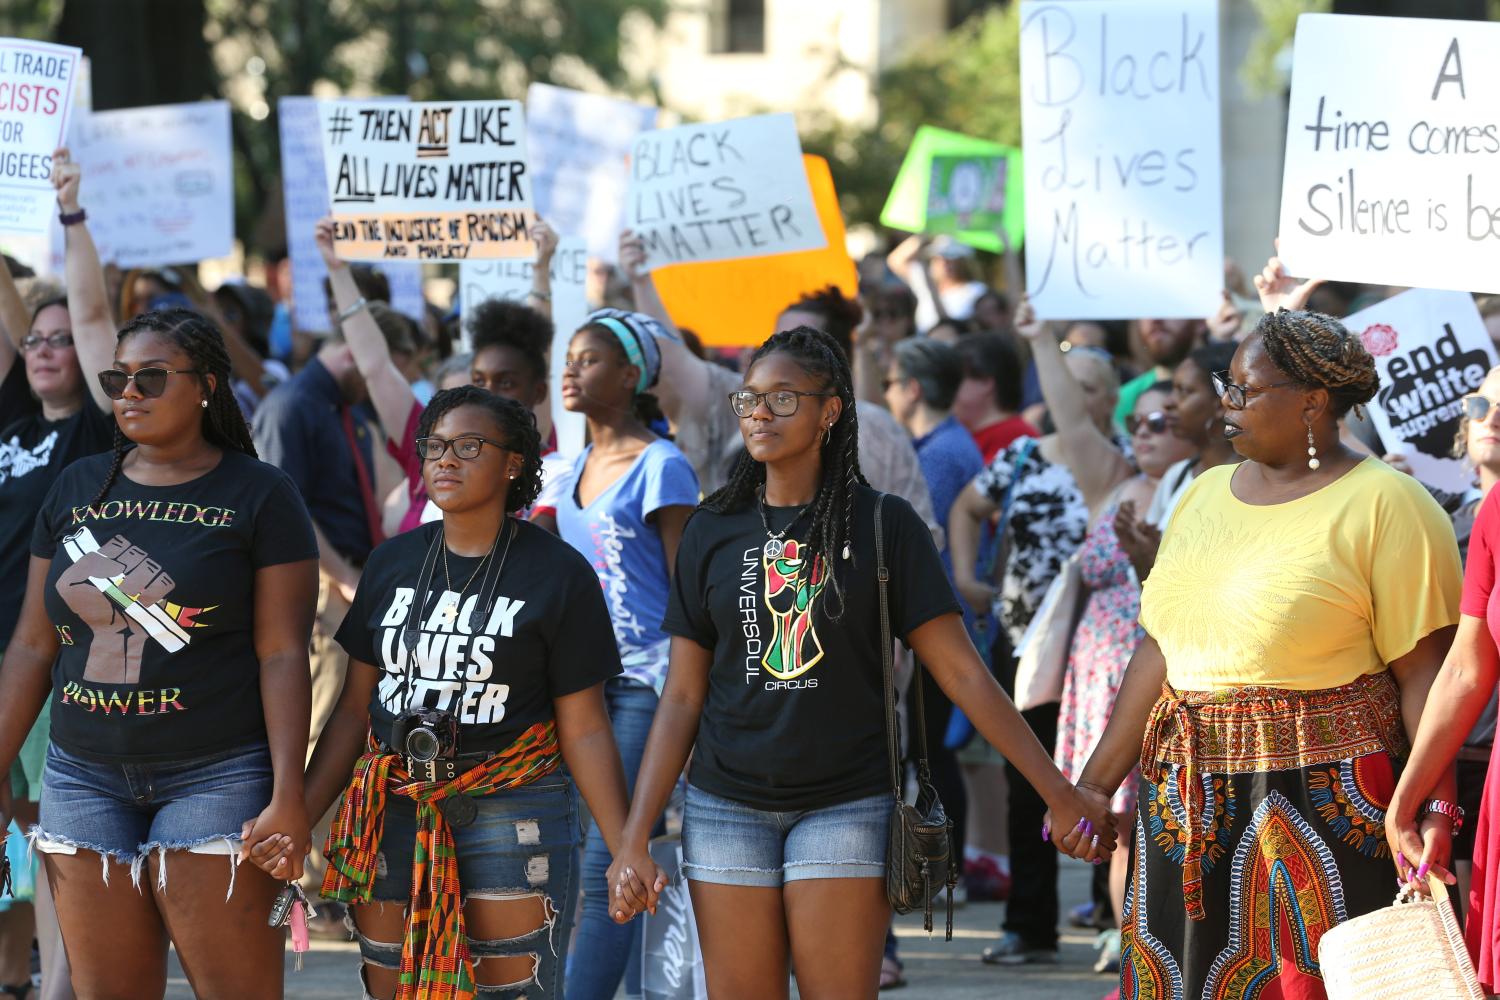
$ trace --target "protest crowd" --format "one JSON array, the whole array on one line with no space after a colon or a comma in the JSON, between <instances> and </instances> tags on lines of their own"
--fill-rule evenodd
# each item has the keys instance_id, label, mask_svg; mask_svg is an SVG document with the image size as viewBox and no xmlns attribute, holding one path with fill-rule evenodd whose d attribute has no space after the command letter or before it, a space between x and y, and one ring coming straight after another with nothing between
<instances>
[{"instance_id":1,"label":"protest crowd","mask_svg":"<svg viewBox=\"0 0 1500 1000\"><path fill-rule=\"evenodd\" d=\"M1062 927L1094 932L1100 997L1482 997L1500 992L1500 768L1490 768L1497 714L1500 544L1500 262L1483 187L1484 123L1414 183L1404 159L1434 155L1431 120L1419 150L1395 110L1351 139L1325 111L1378 83L1334 80L1317 61L1349 28L1338 15L1305 15L1297 32L1280 242L1255 262L1226 259L1218 172L1218 75L1213 3L1109 4L1140 38L1206 31L1166 84L1083 63L1100 0L1022 11L1023 150L912 144L923 194L876 251L851 259L827 163L804 154L790 113L665 127L650 108L558 88L526 101L287 100L281 111L288 251L206 289L197 257L173 256L90 201L137 148L171 163L179 131L229 138L219 105L68 114L77 48L0 38L0 96L27 125L0 132L0 239L52 234L52 252L0 266L0 815L8 825L0 915L0 995L50 1000L163 997L169 943L200 998L296 997L282 960L320 938L353 942L346 994L375 1000L689 998L860 998L924 983L903 964L893 914L951 937L969 902L1005 901L999 936L974 954L1003 996L1014 967L1057 964ZM1497 106L1447 21L1349 19L1404 42L1429 120ZM590 164L533 130L561 102L633 124L619 149ZM1123 95L1154 116L1161 148L1096 170L1080 161ZM1062 906L1066 858L1089 864L1090 899ZM1080 75L1070 97L1026 86Z\"/></svg>"}]
</instances>

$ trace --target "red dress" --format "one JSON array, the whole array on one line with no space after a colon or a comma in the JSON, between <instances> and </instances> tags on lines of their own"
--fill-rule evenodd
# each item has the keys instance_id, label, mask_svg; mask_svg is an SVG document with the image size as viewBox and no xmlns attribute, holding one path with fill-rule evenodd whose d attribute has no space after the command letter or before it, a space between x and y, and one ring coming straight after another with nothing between
<instances>
[{"instance_id":1,"label":"red dress","mask_svg":"<svg viewBox=\"0 0 1500 1000\"><path fill-rule=\"evenodd\" d=\"M1493 750L1476 827L1466 939L1485 993L1494 994L1500 981L1500 770ZM1476 517L1469 546L1461 607L1463 615L1486 619L1492 638L1500 644L1500 589L1496 585L1500 545L1500 490L1492 490Z\"/></svg>"}]
</instances>

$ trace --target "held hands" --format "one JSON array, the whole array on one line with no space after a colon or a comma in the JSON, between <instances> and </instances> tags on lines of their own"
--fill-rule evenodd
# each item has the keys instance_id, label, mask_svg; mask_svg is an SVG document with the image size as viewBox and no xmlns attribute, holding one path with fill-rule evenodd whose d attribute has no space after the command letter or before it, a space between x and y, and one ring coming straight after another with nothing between
<instances>
[{"instance_id":1,"label":"held hands","mask_svg":"<svg viewBox=\"0 0 1500 1000\"><path fill-rule=\"evenodd\" d=\"M337 257L334 247L333 231L334 221L331 216L326 216L318 221L315 226L315 241L327 269L332 272L347 268L347 263L341 259Z\"/></svg>"},{"instance_id":2,"label":"held hands","mask_svg":"<svg viewBox=\"0 0 1500 1000\"><path fill-rule=\"evenodd\" d=\"M1071 789L1067 798L1049 807L1042 830L1043 840L1050 840L1061 853L1098 865L1109 857L1117 845L1116 818L1111 809L1110 797L1095 786L1081 784Z\"/></svg>"},{"instance_id":3,"label":"held hands","mask_svg":"<svg viewBox=\"0 0 1500 1000\"><path fill-rule=\"evenodd\" d=\"M611 917L619 924L627 923L643 910L655 915L659 894L667 885L669 880L644 847L622 847L616 854L608 870L606 879Z\"/></svg>"},{"instance_id":4,"label":"held hands","mask_svg":"<svg viewBox=\"0 0 1500 1000\"><path fill-rule=\"evenodd\" d=\"M79 193L81 178L81 167L71 160L69 148L60 146L53 152L51 177L60 210L65 214L75 214L79 209Z\"/></svg>"},{"instance_id":5,"label":"held hands","mask_svg":"<svg viewBox=\"0 0 1500 1000\"><path fill-rule=\"evenodd\" d=\"M1430 813L1418 822L1414 810L1402 807L1398 799L1387 812L1385 823L1386 838L1396 868L1398 885L1412 884L1419 893L1428 894L1427 877L1429 873L1448 885L1456 884L1456 878L1451 872L1453 828L1450 818L1438 813Z\"/></svg>"},{"instance_id":6,"label":"held hands","mask_svg":"<svg viewBox=\"0 0 1500 1000\"><path fill-rule=\"evenodd\" d=\"M302 878L304 860L310 850L311 833L305 805L300 794L277 796L255 820L247 820L242 827L240 861L250 860L270 875L280 880L293 881Z\"/></svg>"},{"instance_id":7,"label":"held hands","mask_svg":"<svg viewBox=\"0 0 1500 1000\"><path fill-rule=\"evenodd\" d=\"M1301 282L1289 276L1278 256L1272 256L1260 274L1254 276L1253 282L1265 312L1272 313L1281 308L1292 310L1306 310L1308 299L1324 279L1316 278ZM1279 251L1279 238L1275 244Z\"/></svg>"}]
</instances>

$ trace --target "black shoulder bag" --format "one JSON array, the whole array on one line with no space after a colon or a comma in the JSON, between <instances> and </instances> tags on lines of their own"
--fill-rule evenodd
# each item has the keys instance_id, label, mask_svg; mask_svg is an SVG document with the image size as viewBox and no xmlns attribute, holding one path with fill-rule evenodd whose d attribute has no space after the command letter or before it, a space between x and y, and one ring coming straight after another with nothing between
<instances>
[{"instance_id":1,"label":"black shoulder bag","mask_svg":"<svg viewBox=\"0 0 1500 1000\"><path fill-rule=\"evenodd\" d=\"M957 864L953 856L952 825L931 782L922 690L922 666L918 660L912 686L915 693L914 709L918 735L918 794L915 806L904 801L888 592L889 572L884 559L882 513L884 493L877 497L874 517L888 750L894 801L888 840L886 884L888 899L895 913L904 914L923 908L925 931L933 930L933 899L944 886L948 889L946 940L952 940L953 918L953 890L958 878Z\"/></svg>"}]
</instances>

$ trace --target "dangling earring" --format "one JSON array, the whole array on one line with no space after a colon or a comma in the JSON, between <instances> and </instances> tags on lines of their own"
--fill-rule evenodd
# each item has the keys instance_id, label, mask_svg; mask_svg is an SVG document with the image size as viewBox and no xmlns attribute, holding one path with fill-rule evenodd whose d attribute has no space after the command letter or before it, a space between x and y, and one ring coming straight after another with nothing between
<instances>
[{"instance_id":1,"label":"dangling earring","mask_svg":"<svg viewBox=\"0 0 1500 1000\"><path fill-rule=\"evenodd\" d=\"M831 439L831 425L825 426L822 445L827 446Z\"/></svg>"},{"instance_id":2,"label":"dangling earring","mask_svg":"<svg viewBox=\"0 0 1500 1000\"><path fill-rule=\"evenodd\" d=\"M206 400L201 400L200 404L202 408L206 409L209 405L208 401Z\"/></svg>"},{"instance_id":3,"label":"dangling earring","mask_svg":"<svg viewBox=\"0 0 1500 1000\"><path fill-rule=\"evenodd\" d=\"M1319 468L1321 463L1317 457L1317 452L1311 422L1309 419L1307 423L1308 431L1308 465L1309 469L1315 471Z\"/></svg>"}]
</instances>

